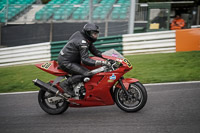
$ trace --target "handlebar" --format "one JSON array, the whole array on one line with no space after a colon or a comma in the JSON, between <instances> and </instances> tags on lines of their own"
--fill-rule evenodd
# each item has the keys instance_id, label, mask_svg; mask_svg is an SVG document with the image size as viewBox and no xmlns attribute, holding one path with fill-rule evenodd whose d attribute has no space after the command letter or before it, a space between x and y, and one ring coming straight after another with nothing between
<instances>
[{"instance_id":1,"label":"handlebar","mask_svg":"<svg viewBox=\"0 0 200 133\"><path fill-rule=\"evenodd\" d=\"M91 72L93 75L101 72L113 71L121 66L122 64L117 61L112 60L108 59L110 60L106 60L109 61L111 64L110 68L109 66L103 66L93 70Z\"/></svg>"}]
</instances>

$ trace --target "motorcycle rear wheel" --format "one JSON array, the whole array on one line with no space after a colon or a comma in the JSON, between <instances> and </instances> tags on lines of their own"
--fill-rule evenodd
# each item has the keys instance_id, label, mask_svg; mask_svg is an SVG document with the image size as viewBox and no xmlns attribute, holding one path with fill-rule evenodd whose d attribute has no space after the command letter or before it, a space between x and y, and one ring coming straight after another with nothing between
<instances>
[{"instance_id":1,"label":"motorcycle rear wheel","mask_svg":"<svg viewBox=\"0 0 200 133\"><path fill-rule=\"evenodd\" d=\"M59 97L55 96L55 94L50 93L42 89L41 88L38 94L38 101L41 108L47 113L52 115L56 115L64 113L68 108L69 107L69 103L65 100Z\"/></svg>"},{"instance_id":2,"label":"motorcycle rear wheel","mask_svg":"<svg viewBox=\"0 0 200 133\"><path fill-rule=\"evenodd\" d=\"M142 109L145 105L147 101L147 93L145 88L140 82L137 82L133 83L129 85L129 89L127 90L128 92L131 97L127 97L124 91L120 88L116 88L114 92L115 100L116 103L118 107L122 110L126 112L136 112Z\"/></svg>"}]
</instances>

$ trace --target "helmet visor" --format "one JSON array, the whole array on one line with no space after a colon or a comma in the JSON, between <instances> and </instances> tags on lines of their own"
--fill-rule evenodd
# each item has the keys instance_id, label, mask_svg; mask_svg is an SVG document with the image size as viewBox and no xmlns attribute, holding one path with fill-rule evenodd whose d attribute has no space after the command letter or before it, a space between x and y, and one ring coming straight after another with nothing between
<instances>
[{"instance_id":1,"label":"helmet visor","mask_svg":"<svg viewBox=\"0 0 200 133\"><path fill-rule=\"evenodd\" d=\"M97 31L91 31L90 34L91 37L95 39L97 39L99 36L99 32Z\"/></svg>"}]
</instances>

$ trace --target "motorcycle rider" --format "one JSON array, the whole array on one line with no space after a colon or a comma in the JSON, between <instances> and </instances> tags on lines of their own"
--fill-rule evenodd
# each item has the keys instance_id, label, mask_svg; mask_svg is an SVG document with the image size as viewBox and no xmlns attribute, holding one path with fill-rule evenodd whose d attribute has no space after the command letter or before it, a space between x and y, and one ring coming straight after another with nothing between
<instances>
[{"instance_id":1,"label":"motorcycle rider","mask_svg":"<svg viewBox=\"0 0 200 133\"><path fill-rule=\"evenodd\" d=\"M81 65L81 63L82 63L88 66L96 66L103 65L110 66L110 63L106 61L94 60L89 58L89 51L94 55L98 57L102 57L102 52L96 49L94 45L93 44L97 39L99 35L99 27L96 25L92 23L88 23L83 27L82 31L78 31L73 34L70 38L68 42L63 48L60 52L58 58L58 63L60 68L65 71L72 75L68 78L60 83L60 87L64 90L64 92L74 97L74 93L73 88L70 87L71 85L82 81L86 77L91 77L92 73L88 69Z\"/></svg>"}]
</instances>

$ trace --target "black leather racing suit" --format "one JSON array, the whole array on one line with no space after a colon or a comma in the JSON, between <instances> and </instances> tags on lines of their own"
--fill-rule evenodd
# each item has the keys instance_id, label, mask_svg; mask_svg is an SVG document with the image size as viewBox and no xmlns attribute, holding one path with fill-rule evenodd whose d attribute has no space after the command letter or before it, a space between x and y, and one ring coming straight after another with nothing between
<instances>
[{"instance_id":1,"label":"black leather racing suit","mask_svg":"<svg viewBox=\"0 0 200 133\"><path fill-rule=\"evenodd\" d=\"M88 51L89 51L94 55L100 57L102 57L102 53L98 50L95 47L91 41L88 40L86 36L83 32L77 31L77 32L73 34L70 38L68 42L63 48L60 52L58 58L58 63L61 69L73 75L73 76L68 79L66 83L67 84L73 84L82 81L84 77L88 77L92 76L89 70L86 68L80 65L82 63L89 66L95 66L95 63L96 61L89 58L89 54Z\"/></svg>"}]
</instances>

